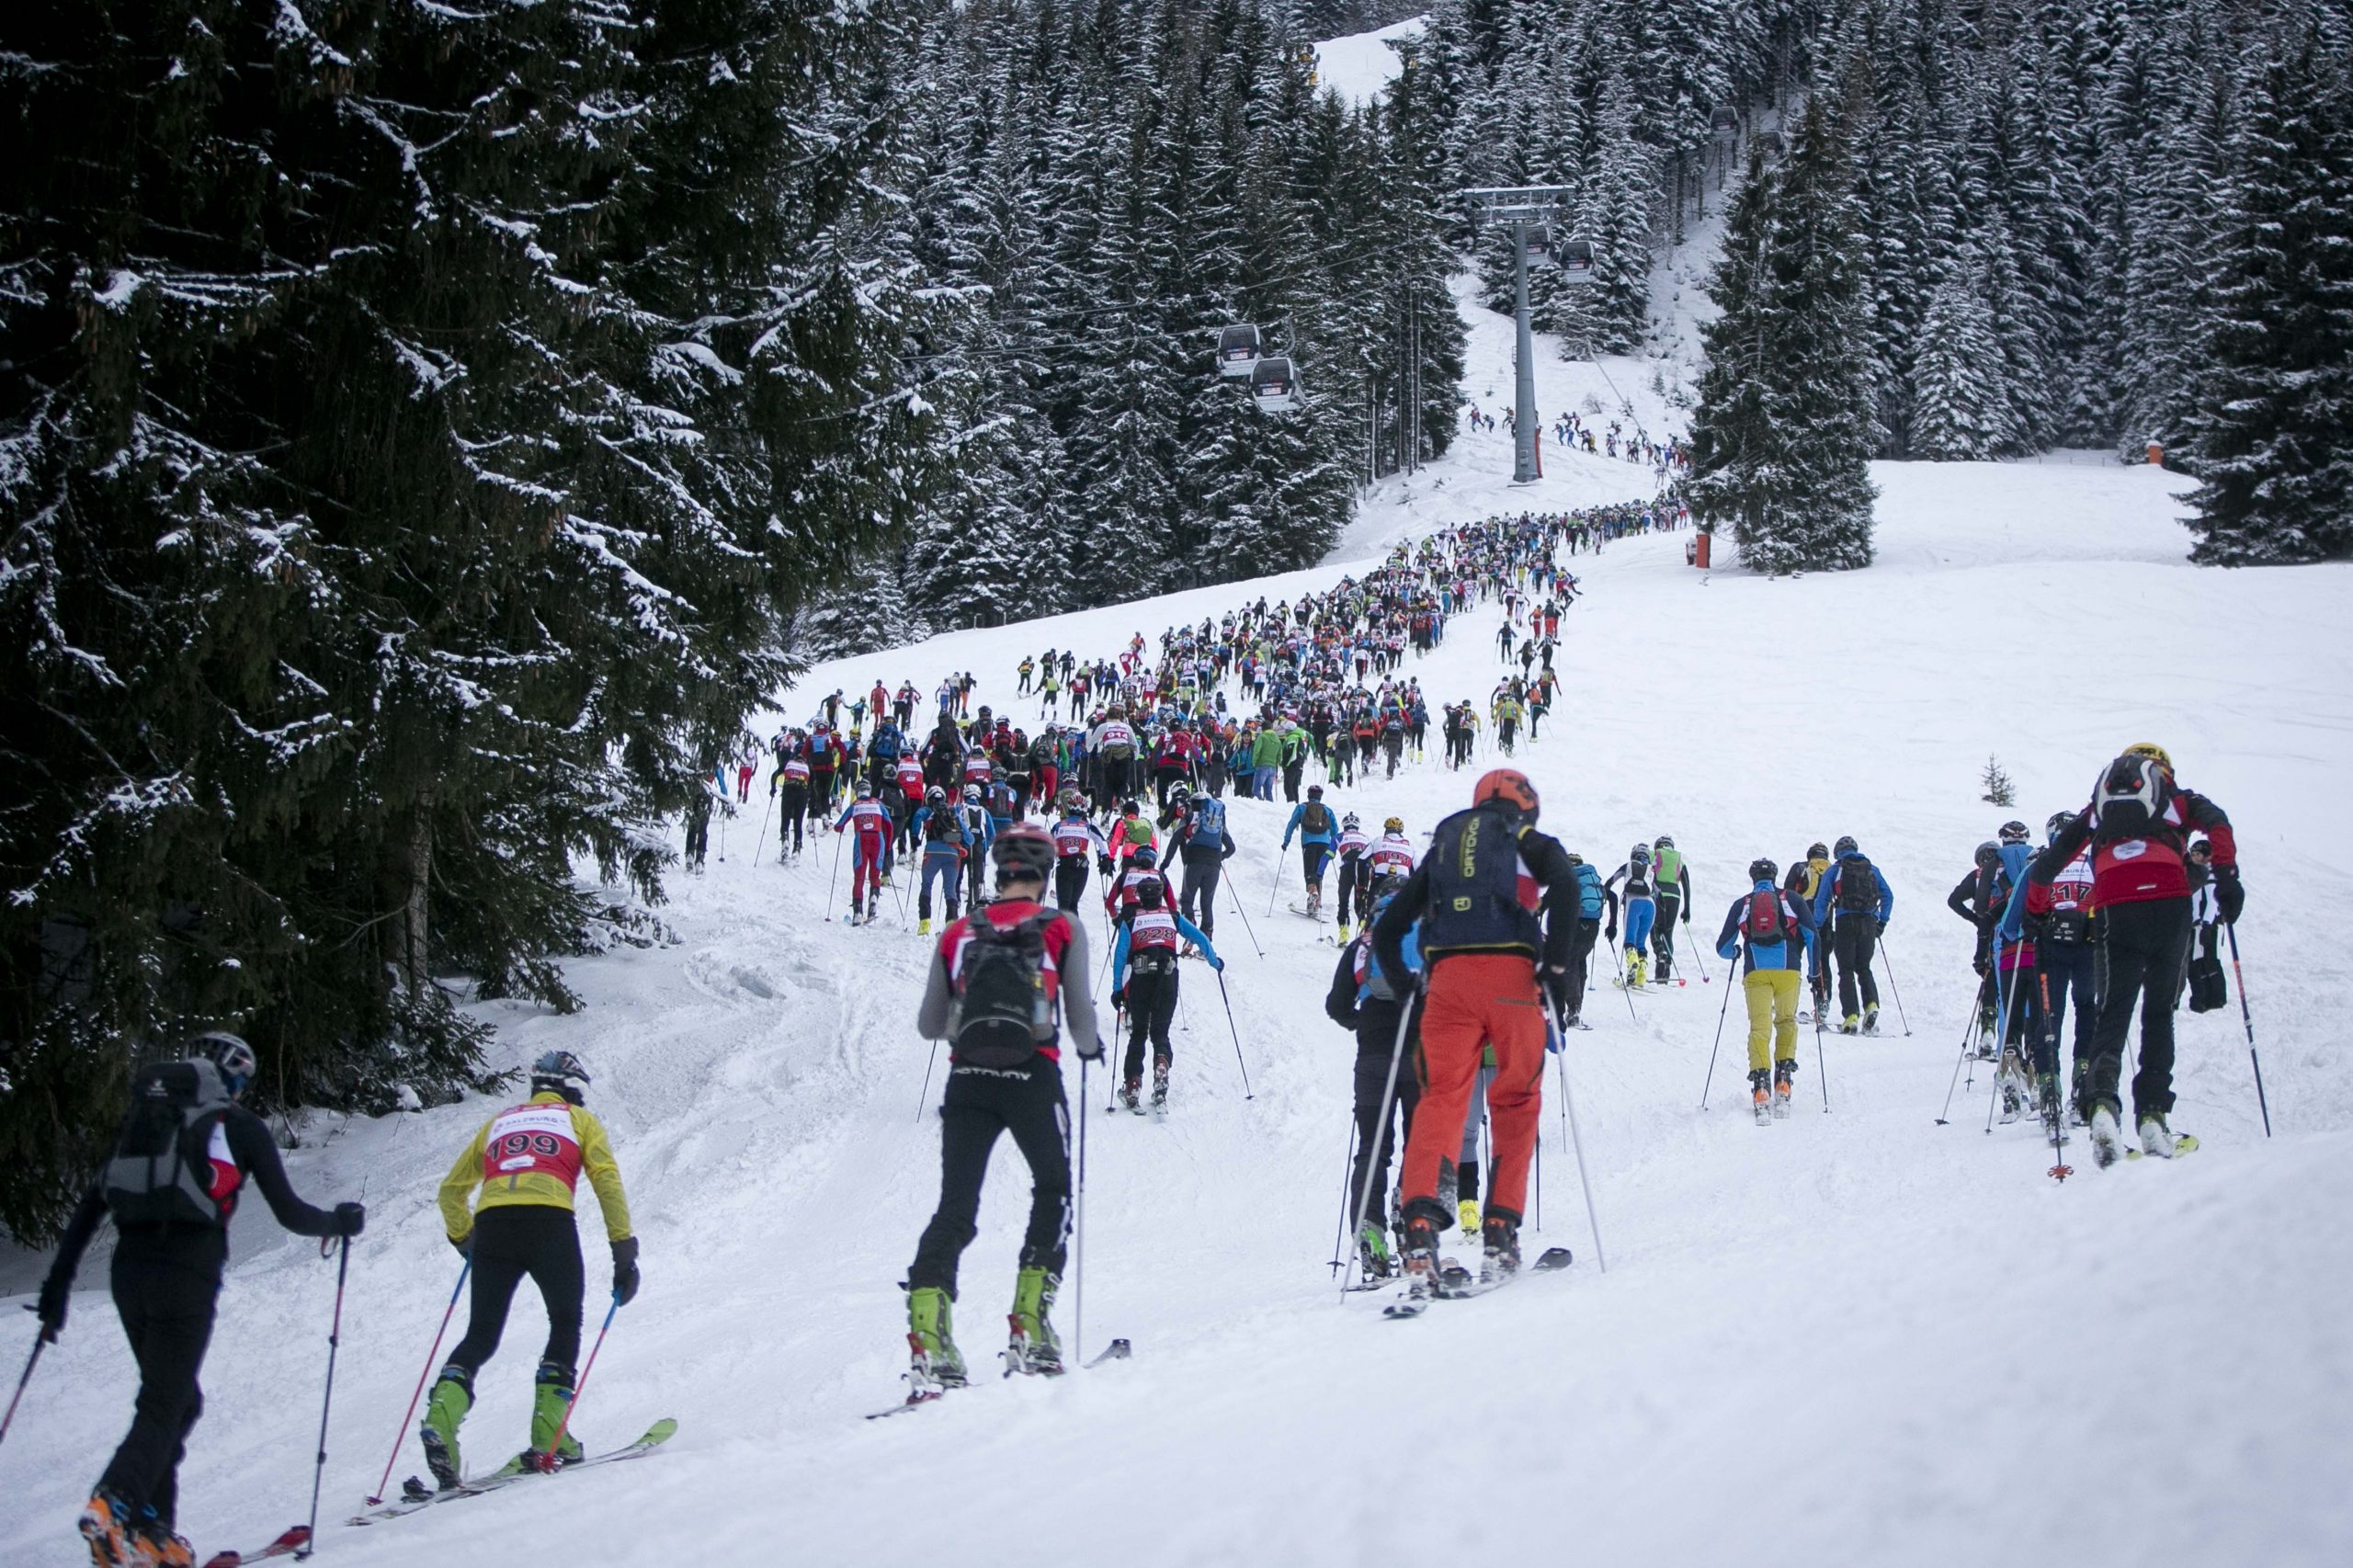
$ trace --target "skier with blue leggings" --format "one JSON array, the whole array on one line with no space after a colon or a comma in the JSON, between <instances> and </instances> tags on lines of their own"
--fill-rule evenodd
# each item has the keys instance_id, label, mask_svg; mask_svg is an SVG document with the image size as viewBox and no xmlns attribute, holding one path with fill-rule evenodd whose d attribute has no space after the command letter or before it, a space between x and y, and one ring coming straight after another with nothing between
<instances>
[{"instance_id":1,"label":"skier with blue leggings","mask_svg":"<svg viewBox=\"0 0 2353 1568\"><path fill-rule=\"evenodd\" d=\"M1621 881L1625 883L1623 893L1624 957L1626 971L1625 984L1638 987L1645 983L1647 972L1647 947L1655 915L1653 883L1652 852L1648 845L1637 844L1631 847L1628 860L1606 881L1605 891L1614 891ZM1612 941L1618 939L1617 925L1614 919L1607 934Z\"/></svg>"}]
</instances>

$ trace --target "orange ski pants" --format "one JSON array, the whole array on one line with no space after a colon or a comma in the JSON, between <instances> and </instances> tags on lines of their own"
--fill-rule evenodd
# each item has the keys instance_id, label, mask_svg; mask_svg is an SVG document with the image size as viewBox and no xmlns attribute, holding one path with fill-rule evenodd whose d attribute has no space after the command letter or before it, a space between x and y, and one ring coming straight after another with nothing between
<instances>
[{"instance_id":1,"label":"orange ski pants","mask_svg":"<svg viewBox=\"0 0 2353 1568\"><path fill-rule=\"evenodd\" d=\"M1530 959L1516 954L1464 953L1438 959L1421 1005L1417 1072L1422 1091L1404 1163L1403 1194L1408 1210L1424 1203L1442 1225L1451 1225L1454 1165L1485 1044L1495 1049L1496 1074L1487 1093L1493 1167L1488 1179L1485 1213L1520 1219L1524 1212L1527 1181L1540 1117L1546 1031L1544 1005Z\"/></svg>"}]
</instances>

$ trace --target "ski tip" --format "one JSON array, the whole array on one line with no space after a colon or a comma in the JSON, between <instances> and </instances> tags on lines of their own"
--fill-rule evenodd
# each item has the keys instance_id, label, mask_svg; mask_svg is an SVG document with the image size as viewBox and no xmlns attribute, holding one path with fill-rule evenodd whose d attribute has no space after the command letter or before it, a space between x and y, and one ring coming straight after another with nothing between
<instances>
[{"instance_id":1,"label":"ski tip","mask_svg":"<svg viewBox=\"0 0 2353 1568\"><path fill-rule=\"evenodd\" d=\"M1572 1250L1565 1246L1551 1246L1540 1255L1532 1267L1537 1272L1552 1271L1570 1267L1574 1260Z\"/></svg>"}]
</instances>

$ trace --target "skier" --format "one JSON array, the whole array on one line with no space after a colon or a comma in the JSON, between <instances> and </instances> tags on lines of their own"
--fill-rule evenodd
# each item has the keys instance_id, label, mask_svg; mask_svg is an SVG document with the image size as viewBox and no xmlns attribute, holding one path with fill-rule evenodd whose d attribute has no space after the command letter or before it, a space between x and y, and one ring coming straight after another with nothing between
<instances>
[{"instance_id":1,"label":"skier","mask_svg":"<svg viewBox=\"0 0 2353 1568\"><path fill-rule=\"evenodd\" d=\"M1443 1292L1436 1264L1438 1239L1454 1217L1450 1153L1460 1142L1484 1044L1493 1045L1498 1072L1489 1092L1494 1151L1483 1222L1483 1277L1493 1281L1518 1271L1518 1233L1539 1119L1546 1034L1544 1003L1564 1013L1575 894L1575 876L1558 841L1535 831L1540 799L1525 774L1495 768L1479 779L1471 809L1443 820L1433 835L1432 851L1373 926L1374 949L1385 974L1408 973L1402 941L1419 918L1420 951L1427 967L1421 1008L1421 1101L1408 1143L1403 1182L1406 1219L1405 1267L1421 1291Z\"/></svg>"},{"instance_id":2,"label":"skier","mask_svg":"<svg viewBox=\"0 0 2353 1568\"><path fill-rule=\"evenodd\" d=\"M1804 857L1791 865L1783 881L1784 889L1811 912L1815 896L1829 869L1829 848L1818 840L1810 846ZM1811 991L1813 1017L1825 1016L1828 1005L1828 954L1817 925L1809 922L1805 931L1808 983Z\"/></svg>"},{"instance_id":3,"label":"skier","mask_svg":"<svg viewBox=\"0 0 2353 1568\"><path fill-rule=\"evenodd\" d=\"M809 808L812 770L806 758L797 754L781 756L770 779L770 795L778 800L780 812L779 831L779 856L789 851L796 858L804 848L803 822Z\"/></svg>"},{"instance_id":4,"label":"skier","mask_svg":"<svg viewBox=\"0 0 2353 1568\"><path fill-rule=\"evenodd\" d=\"M1139 846L1120 863L1118 870L1107 885L1105 903L1106 915L1115 923L1124 923L1139 904L1144 889L1154 886L1161 888L1164 904L1174 905L1176 897L1157 864L1157 853L1148 842Z\"/></svg>"},{"instance_id":5,"label":"skier","mask_svg":"<svg viewBox=\"0 0 2353 1568\"><path fill-rule=\"evenodd\" d=\"M1583 998L1587 989L1589 963L1600 932L1606 900L1614 912L1614 896L1606 892L1599 871L1574 851L1567 855L1576 878L1578 892L1577 919L1571 952L1567 990L1569 1001L1564 1026L1580 1027Z\"/></svg>"},{"instance_id":6,"label":"skier","mask_svg":"<svg viewBox=\"0 0 2353 1568\"><path fill-rule=\"evenodd\" d=\"M1744 994L1748 1018L1748 1076L1756 1118L1759 1124L1790 1115L1796 1061L1797 1017L1801 971L1804 961L1806 916L1794 898L1778 885L1778 869L1770 859L1759 858L1749 868L1752 889L1731 903L1716 946L1721 958L1742 960Z\"/></svg>"},{"instance_id":7,"label":"skier","mask_svg":"<svg viewBox=\"0 0 2353 1568\"><path fill-rule=\"evenodd\" d=\"M2177 783L2169 756L2159 745L2142 744L2127 748L2096 780L2091 801L2033 862L2028 876L2050 884L2087 847L2091 856L2102 976L2093 1048L2080 1107L2088 1123L2097 1164L2110 1165L2120 1153L2119 1088L2126 1040L2136 1006L2141 1010L2141 1054L2132 1087L2137 1131L2143 1153L2170 1158L2178 1147L2166 1121L2172 1106L2173 1017L2192 936L2191 889L2184 862L2188 832L2201 830L2210 841L2215 898L2222 921L2234 925L2245 903L2232 825L2220 806Z\"/></svg>"},{"instance_id":8,"label":"skier","mask_svg":"<svg viewBox=\"0 0 2353 1568\"><path fill-rule=\"evenodd\" d=\"M1671 836L1660 834L1654 843L1655 918L1652 929L1652 946L1655 958L1655 980L1663 983L1673 977L1675 928L1678 915L1687 926L1690 922L1691 891L1688 869Z\"/></svg>"},{"instance_id":9,"label":"skier","mask_svg":"<svg viewBox=\"0 0 2353 1568\"><path fill-rule=\"evenodd\" d=\"M1032 824L1019 824L991 846L997 897L943 932L929 967L916 1027L924 1038L951 1043L950 1067L941 1103L941 1196L908 1273L912 1398L927 1398L967 1382L966 1365L953 1340L951 1317L961 1256L977 1233L977 1213L989 1155L1000 1132L1009 1132L1032 1173L1031 1207L1018 1267L1006 1356L1008 1370L1051 1374L1062 1370L1060 1345L1048 1316L1061 1280L1071 1221L1069 1119L1058 1061L1063 1026L1084 1062L1102 1062L1106 1052L1086 982L1089 971L1085 933L1077 919L1040 904L1055 852L1051 839Z\"/></svg>"},{"instance_id":10,"label":"skier","mask_svg":"<svg viewBox=\"0 0 2353 1568\"><path fill-rule=\"evenodd\" d=\"M986 853L995 836L995 822L983 803L979 786L968 785L963 788L956 811L958 824L963 830L967 849L965 863L967 873L966 903L976 908L982 901L983 882L982 869Z\"/></svg>"},{"instance_id":11,"label":"skier","mask_svg":"<svg viewBox=\"0 0 2353 1568\"><path fill-rule=\"evenodd\" d=\"M1392 877L1402 879L1410 875L1415 866L1415 857L1411 839L1406 835L1402 818L1392 815L1384 820L1382 837L1372 845L1367 855L1370 880L1373 884Z\"/></svg>"},{"instance_id":12,"label":"skier","mask_svg":"<svg viewBox=\"0 0 2353 1568\"><path fill-rule=\"evenodd\" d=\"M515 1290L527 1275L540 1290L551 1328L535 1377L529 1449L519 1462L572 1463L583 1456L581 1443L565 1424L574 1392L583 1315L584 1271L574 1210L576 1183L585 1173L595 1190L610 1247L613 1299L625 1305L639 1290L638 1243L632 1233L621 1176L601 1122L584 1107L582 1089L591 1078L571 1051L543 1053L531 1068L530 1097L483 1122L439 1185L438 1205L449 1244L471 1259L470 1324L429 1392L419 1435L429 1470L441 1488L456 1487L463 1476L458 1431L473 1401L473 1378L498 1348Z\"/></svg>"},{"instance_id":13,"label":"skier","mask_svg":"<svg viewBox=\"0 0 2353 1568\"><path fill-rule=\"evenodd\" d=\"M1893 895L1883 877L1859 850L1853 836L1841 836L1836 841L1836 866L1818 885L1811 912L1816 928L1829 922L1827 947L1836 964L1842 1034L1877 1034L1879 1002L1870 966L1878 937L1892 915Z\"/></svg>"},{"instance_id":14,"label":"skier","mask_svg":"<svg viewBox=\"0 0 2353 1568\"><path fill-rule=\"evenodd\" d=\"M1626 884L1623 900L1625 985L1638 987L1645 983L1647 943L1656 910L1652 894L1650 847L1640 843L1631 848L1627 861L1605 881L1605 891L1613 893L1621 879ZM1618 921L1613 914L1607 935L1614 941L1618 936Z\"/></svg>"},{"instance_id":15,"label":"skier","mask_svg":"<svg viewBox=\"0 0 2353 1568\"><path fill-rule=\"evenodd\" d=\"M1980 980L1975 1003L1977 1054L1983 1060L1994 1056L1999 1013L1999 1001L1991 949L2002 909L1997 903L1997 885L2002 869L2000 845L1988 840L1976 846L1972 869L1948 894L1948 908L1972 926L1974 939L1972 966Z\"/></svg>"},{"instance_id":16,"label":"skier","mask_svg":"<svg viewBox=\"0 0 2353 1568\"><path fill-rule=\"evenodd\" d=\"M1339 912L1337 939L1344 946L1349 941L1350 926L1370 919L1372 875L1362 856L1371 842L1361 828L1358 816L1353 812L1344 814L1335 849L1338 865L1337 904Z\"/></svg>"},{"instance_id":17,"label":"skier","mask_svg":"<svg viewBox=\"0 0 2353 1568\"><path fill-rule=\"evenodd\" d=\"M2006 941L2031 937L2037 955L2036 979L2047 1058L2055 1075L2057 1046L2072 995L2076 1009L2067 1104L2079 1108L2084 1102L2083 1088L2093 1055L2093 1031L2097 1014L2095 923L2097 887L2088 845L2046 881L2029 875L2018 880L1999 927ZM2050 844L2076 819L2074 812L2062 812L2048 819L2045 841Z\"/></svg>"},{"instance_id":18,"label":"skier","mask_svg":"<svg viewBox=\"0 0 2353 1568\"><path fill-rule=\"evenodd\" d=\"M1223 801L1205 794L1189 796L1184 801L1184 817L1170 839L1170 849L1179 857L1184 871L1179 908L1184 915L1213 937L1215 919L1215 898L1225 861L1236 853L1237 846L1228 829L1225 806Z\"/></svg>"},{"instance_id":19,"label":"skier","mask_svg":"<svg viewBox=\"0 0 2353 1568\"><path fill-rule=\"evenodd\" d=\"M1139 1111L1144 1043L1148 1034L1154 1045L1152 1109L1165 1108L1173 1054L1169 1035L1178 995L1177 945L1180 937L1200 951L1214 971L1225 967L1205 933L1183 915L1165 907L1166 882L1155 880L1138 886L1136 906L1118 926L1113 940L1111 996L1115 1008L1126 1012L1131 1028L1118 1103L1129 1111Z\"/></svg>"},{"instance_id":20,"label":"skier","mask_svg":"<svg viewBox=\"0 0 2353 1568\"><path fill-rule=\"evenodd\" d=\"M836 834L854 828L852 864L852 906L847 919L853 924L870 924L879 909L879 894L887 872L892 825L889 812L875 797L872 786L859 785L856 797L832 825Z\"/></svg>"},{"instance_id":21,"label":"skier","mask_svg":"<svg viewBox=\"0 0 2353 1568\"><path fill-rule=\"evenodd\" d=\"M256 1071L256 1056L244 1040L223 1031L192 1038L186 1059L139 1071L114 1152L69 1219L35 1303L41 1340L54 1344L66 1324L71 1290L80 1260L102 1220L112 1217L118 1234L109 1271L111 1294L141 1377L132 1422L77 1521L97 1568L193 1562L189 1544L176 1533L178 1467L203 1403L198 1380L210 1335L228 1250L227 1230L241 1189L250 1178L287 1231L312 1237L357 1237L364 1229L364 1206L347 1201L322 1212L294 1194L267 1124L237 1101Z\"/></svg>"},{"instance_id":22,"label":"skier","mask_svg":"<svg viewBox=\"0 0 2353 1568\"><path fill-rule=\"evenodd\" d=\"M1303 873L1307 895L1306 915L1320 920L1323 873L1327 858L1336 841L1338 828L1333 813L1324 802L1322 785L1310 785L1307 800L1296 805L1285 829L1281 847L1286 854L1295 832L1301 838Z\"/></svg>"},{"instance_id":23,"label":"skier","mask_svg":"<svg viewBox=\"0 0 2353 1568\"><path fill-rule=\"evenodd\" d=\"M965 859L977 851L957 812L949 809L945 790L935 785L927 790L924 806L915 814L913 832L923 846L918 895L918 936L930 934L934 885L938 884L944 899L943 920L952 923L958 916L960 890L963 881Z\"/></svg>"},{"instance_id":24,"label":"skier","mask_svg":"<svg viewBox=\"0 0 2353 1568\"><path fill-rule=\"evenodd\" d=\"M1054 896L1057 906L1065 910L1075 907L1087 884L1089 851L1109 864L1110 847L1085 809L1083 798L1075 787L1063 787L1051 836L1055 848Z\"/></svg>"},{"instance_id":25,"label":"skier","mask_svg":"<svg viewBox=\"0 0 2353 1568\"><path fill-rule=\"evenodd\" d=\"M1415 1011L1409 1003L1419 979L1419 922L1410 926L1399 947L1409 971L1403 983L1393 983L1380 968L1370 922L1384 912L1396 892L1392 889L1375 901L1365 929L1343 947L1326 998L1326 1015L1355 1032L1358 1047L1354 1071L1354 1113L1358 1135L1349 1198L1349 1214L1365 1216L1357 1244L1367 1278L1385 1278L1394 1270L1387 1235L1392 1221L1402 1230L1404 1216L1388 1214L1389 1168L1392 1145L1392 1128L1382 1119L1384 1093L1394 1079L1397 1110L1408 1140L1420 1095L1419 1073L1392 1066L1402 1041L1409 1063L1419 1059L1420 1044Z\"/></svg>"}]
</instances>

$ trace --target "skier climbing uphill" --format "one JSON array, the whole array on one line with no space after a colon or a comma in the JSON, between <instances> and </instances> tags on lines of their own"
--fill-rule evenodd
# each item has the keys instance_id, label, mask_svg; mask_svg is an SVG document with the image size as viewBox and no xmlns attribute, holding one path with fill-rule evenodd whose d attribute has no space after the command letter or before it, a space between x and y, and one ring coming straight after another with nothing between
<instances>
[{"instance_id":1,"label":"skier climbing uphill","mask_svg":"<svg viewBox=\"0 0 2353 1568\"><path fill-rule=\"evenodd\" d=\"M1041 904L1056 854L1051 838L1034 825L1017 823L991 845L997 898L950 925L938 940L917 1017L919 1034L951 1045L950 1067L941 1103L941 1196L908 1272L911 1403L965 1384L967 1369L951 1334L961 1255L976 1235L981 1188L998 1134L1009 1132L1032 1173L1031 1208L1016 1279L1007 1369L1050 1375L1062 1369L1060 1343L1048 1317L1061 1280L1071 1222L1069 1119L1059 1065L1061 1029L1065 1024L1083 1062L1100 1062L1106 1054L1087 986L1088 962L1084 930L1067 913Z\"/></svg>"},{"instance_id":2,"label":"skier climbing uphill","mask_svg":"<svg viewBox=\"0 0 2353 1568\"><path fill-rule=\"evenodd\" d=\"M1324 788L1313 784L1308 788L1308 799L1296 806L1285 828L1281 847L1287 853L1295 833L1301 838L1302 868L1307 900L1303 913L1320 920L1323 872L1339 836L1336 818L1323 800Z\"/></svg>"},{"instance_id":3,"label":"skier climbing uphill","mask_svg":"<svg viewBox=\"0 0 2353 1568\"><path fill-rule=\"evenodd\" d=\"M1526 776L1507 767L1483 775L1474 789L1472 806L1439 823L1427 855L1373 926L1374 951L1383 975L1409 975L1403 942L1418 919L1420 960L1427 966L1419 1009L1421 1094L1404 1162L1406 1271L1426 1293L1444 1293L1437 1267L1438 1243L1454 1220L1454 1164L1485 1044L1493 1044L1496 1074L1489 1092L1492 1162L1483 1221L1483 1278L1498 1280L1519 1267L1518 1233L1540 1107L1547 1006L1563 1012L1577 911L1574 870L1558 841L1535 831L1540 798Z\"/></svg>"},{"instance_id":4,"label":"skier climbing uphill","mask_svg":"<svg viewBox=\"0 0 2353 1568\"><path fill-rule=\"evenodd\" d=\"M349 1238L362 1233L363 1205L347 1201L324 1213L294 1194L267 1124L237 1102L256 1071L256 1056L243 1039L211 1032L191 1040L186 1060L147 1067L138 1074L113 1156L83 1197L65 1228L35 1305L43 1341L54 1342L66 1325L70 1290L81 1258L103 1218L114 1219L118 1239L110 1267L111 1293L141 1377L132 1423L85 1507L78 1523L97 1568L192 1562L189 1544L176 1534L177 1470L204 1403L197 1381L210 1340L228 1250L227 1230L244 1183L253 1180L280 1224L297 1235Z\"/></svg>"},{"instance_id":5,"label":"skier climbing uphill","mask_svg":"<svg viewBox=\"0 0 2353 1568\"><path fill-rule=\"evenodd\" d=\"M1878 938L1893 913L1893 894L1884 878L1860 851L1852 836L1841 836L1835 845L1836 868L1819 882L1812 912L1818 930L1827 920L1829 936L1824 947L1836 964L1842 1034L1877 1034L1879 1000L1871 966Z\"/></svg>"},{"instance_id":6,"label":"skier climbing uphill","mask_svg":"<svg viewBox=\"0 0 2353 1568\"><path fill-rule=\"evenodd\" d=\"M475 1133L439 1186L438 1203L449 1244L471 1259L470 1324L430 1391L419 1436L434 1479L443 1488L455 1487L463 1474L458 1431L473 1401L473 1377L499 1346L513 1295L527 1275L539 1288L549 1321L549 1335L536 1373L528 1462L564 1464L581 1458L581 1444L567 1426L582 1328L585 1276L574 1210L575 1186L585 1173L596 1192L611 1249L613 1298L625 1305L638 1290L637 1249L620 1176L606 1131L582 1101L590 1076L571 1051L550 1051L532 1065L529 1099L490 1119Z\"/></svg>"},{"instance_id":7,"label":"skier climbing uphill","mask_svg":"<svg viewBox=\"0 0 2353 1568\"><path fill-rule=\"evenodd\" d=\"M1770 859L1759 858L1748 868L1753 888L1730 905L1716 948L1721 958L1742 960L1744 994L1748 1018L1748 1078L1757 1121L1790 1115L1796 1052L1798 1001L1806 949L1804 935L1806 919L1795 899L1778 886L1779 869Z\"/></svg>"},{"instance_id":8,"label":"skier climbing uphill","mask_svg":"<svg viewBox=\"0 0 2353 1568\"><path fill-rule=\"evenodd\" d=\"M1178 939L1197 947L1214 971L1225 968L1206 934L1180 914L1165 907L1166 882L1159 880L1140 886L1136 908L1118 926L1112 943L1113 1005L1127 1013L1131 1032L1125 1054L1120 1104L1131 1112L1139 1109L1144 1044L1148 1034L1154 1045L1153 1109L1165 1107L1174 1052L1168 1037L1178 997Z\"/></svg>"},{"instance_id":9,"label":"skier climbing uphill","mask_svg":"<svg viewBox=\"0 0 2353 1568\"><path fill-rule=\"evenodd\" d=\"M1628 860L1605 881L1605 892L1613 894L1620 881L1626 883L1623 898L1625 984L1641 987L1646 980L1647 946L1656 911L1652 893L1651 849L1647 845L1638 844L1631 847ZM1608 934L1610 939L1617 939L1617 922L1613 917Z\"/></svg>"}]
</instances>

